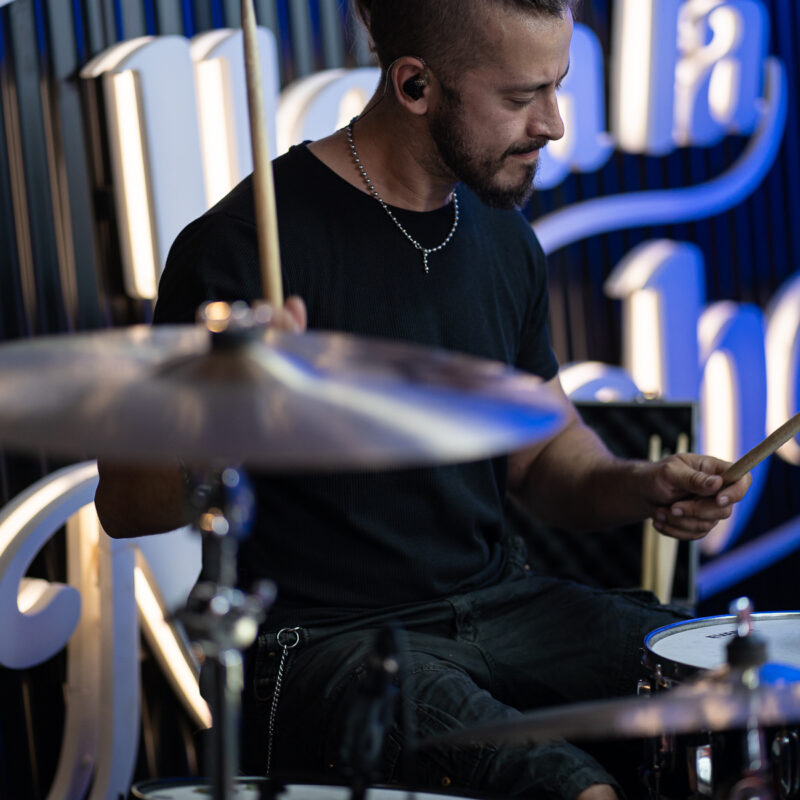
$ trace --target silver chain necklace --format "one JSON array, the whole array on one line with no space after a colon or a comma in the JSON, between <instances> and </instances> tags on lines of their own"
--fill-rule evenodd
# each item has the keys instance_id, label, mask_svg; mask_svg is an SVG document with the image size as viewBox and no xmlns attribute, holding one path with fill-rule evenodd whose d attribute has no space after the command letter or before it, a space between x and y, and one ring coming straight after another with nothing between
<instances>
[{"instance_id":1,"label":"silver chain necklace","mask_svg":"<svg viewBox=\"0 0 800 800\"><path fill-rule=\"evenodd\" d=\"M428 259L431 254L441 250L450 242L457 228L459 220L459 211L457 195L455 189L453 193L454 219L453 224L447 236L437 247L427 248L414 239L398 220L379 194L369 178L356 150L353 139L353 125L357 118L352 119L346 128L347 139L355 165L365 182L369 192L378 202L389 217L404 236L417 250L422 252L423 258L423 265L425 273L429 273Z\"/></svg>"}]
</instances>

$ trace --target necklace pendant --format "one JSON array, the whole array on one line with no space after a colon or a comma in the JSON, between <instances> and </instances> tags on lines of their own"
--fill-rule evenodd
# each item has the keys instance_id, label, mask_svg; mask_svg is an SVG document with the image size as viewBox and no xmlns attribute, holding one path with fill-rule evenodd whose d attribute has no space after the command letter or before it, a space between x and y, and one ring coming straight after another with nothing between
<instances>
[{"instance_id":1,"label":"necklace pendant","mask_svg":"<svg viewBox=\"0 0 800 800\"><path fill-rule=\"evenodd\" d=\"M429 255L442 249L450 242L458 227L459 219L458 197L454 188L451 194L451 199L454 209L454 217L452 226L449 233L441 244L433 248L425 248L408 233L383 200L369 178L358 154L353 139L353 127L357 117L354 117L346 127L345 132L350 151L355 165L364 181L369 192L381 206L398 229L414 247L423 253L423 266L425 274L429 274ZM0 0L1 5L4 0Z\"/></svg>"}]
</instances>

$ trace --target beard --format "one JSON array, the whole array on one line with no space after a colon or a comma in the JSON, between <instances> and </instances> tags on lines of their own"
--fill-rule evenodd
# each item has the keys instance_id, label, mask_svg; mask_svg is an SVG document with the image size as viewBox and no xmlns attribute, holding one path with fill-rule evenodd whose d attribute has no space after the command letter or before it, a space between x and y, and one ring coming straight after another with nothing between
<instances>
[{"instance_id":1,"label":"beard","mask_svg":"<svg viewBox=\"0 0 800 800\"><path fill-rule=\"evenodd\" d=\"M499 183L496 178L508 157L516 153L525 153L544 146L548 140L542 137L533 139L528 142L511 146L499 157L488 156L474 152L471 144L460 96L454 89L442 85L442 101L434 113L430 115L429 129L442 163L455 178L466 185L486 204L495 208L508 209L520 208L529 200L534 188L533 183L539 160L528 165L520 178L510 185Z\"/></svg>"}]
</instances>

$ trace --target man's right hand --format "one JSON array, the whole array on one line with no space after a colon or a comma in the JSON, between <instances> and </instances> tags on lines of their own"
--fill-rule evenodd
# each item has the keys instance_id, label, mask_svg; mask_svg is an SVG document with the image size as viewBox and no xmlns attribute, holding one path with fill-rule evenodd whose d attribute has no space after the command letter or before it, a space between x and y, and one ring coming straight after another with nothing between
<instances>
[{"instance_id":1,"label":"man's right hand","mask_svg":"<svg viewBox=\"0 0 800 800\"><path fill-rule=\"evenodd\" d=\"M306 330L307 326L307 313L304 301L299 296L291 296L285 300L283 307L275 311L271 326L279 330L289 332L302 332Z\"/></svg>"}]
</instances>

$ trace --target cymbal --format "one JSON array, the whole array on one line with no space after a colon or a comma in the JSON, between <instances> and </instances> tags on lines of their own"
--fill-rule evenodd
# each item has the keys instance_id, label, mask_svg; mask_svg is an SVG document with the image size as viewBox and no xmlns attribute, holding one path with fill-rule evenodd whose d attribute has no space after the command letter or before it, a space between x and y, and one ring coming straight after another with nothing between
<instances>
[{"instance_id":1,"label":"cymbal","mask_svg":"<svg viewBox=\"0 0 800 800\"><path fill-rule=\"evenodd\" d=\"M331 333L288 334L264 329L232 347L225 338L213 339L204 325L141 326L123 329L37 338L0 344L0 444L6 448L42 451L56 455L115 458L120 460L211 459L283 470L378 468L467 461L511 451L556 432L563 414L545 395L540 380L498 363L420 346Z\"/></svg>"},{"instance_id":2,"label":"cymbal","mask_svg":"<svg viewBox=\"0 0 800 800\"><path fill-rule=\"evenodd\" d=\"M752 674L723 667L692 682L648 696L619 698L552 707L522 715L518 718L478 726L444 735L428 743L518 743L559 737L575 741L626 738L646 738L669 734L742 729L750 726L765 727L800 722L800 671L788 665L765 664Z\"/></svg>"}]
</instances>

